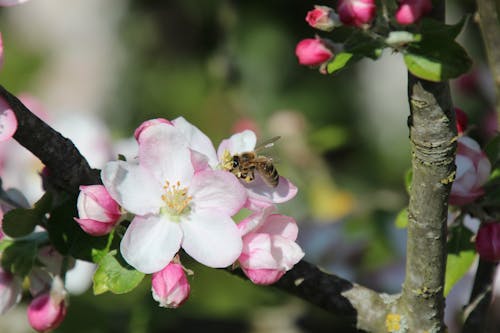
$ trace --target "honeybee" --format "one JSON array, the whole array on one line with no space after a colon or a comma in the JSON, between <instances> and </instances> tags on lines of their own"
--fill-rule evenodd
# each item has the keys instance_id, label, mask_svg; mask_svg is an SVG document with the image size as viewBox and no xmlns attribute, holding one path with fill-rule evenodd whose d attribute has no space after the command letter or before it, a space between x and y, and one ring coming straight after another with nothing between
<instances>
[{"instance_id":1,"label":"honeybee","mask_svg":"<svg viewBox=\"0 0 500 333\"><path fill-rule=\"evenodd\" d=\"M248 183L252 182L255 178L255 170L259 173L265 183L271 187L276 187L279 182L279 175L273 164L272 158L256 154L262 150L271 147L281 137L277 136L258 144L253 151L238 154L231 156L230 154L225 165L225 169L229 171L239 178Z\"/></svg>"}]
</instances>

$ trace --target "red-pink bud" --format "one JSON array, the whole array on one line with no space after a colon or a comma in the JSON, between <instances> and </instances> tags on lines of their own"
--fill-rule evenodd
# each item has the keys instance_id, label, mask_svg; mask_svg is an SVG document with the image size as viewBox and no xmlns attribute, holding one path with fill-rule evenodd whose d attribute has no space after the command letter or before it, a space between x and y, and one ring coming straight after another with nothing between
<instances>
[{"instance_id":1,"label":"red-pink bud","mask_svg":"<svg viewBox=\"0 0 500 333\"><path fill-rule=\"evenodd\" d=\"M466 130L468 123L468 117L466 113L462 110L459 108L455 107L454 110L455 110L456 120L457 130L459 134L461 134Z\"/></svg>"},{"instance_id":2,"label":"red-pink bud","mask_svg":"<svg viewBox=\"0 0 500 333\"><path fill-rule=\"evenodd\" d=\"M339 20L338 15L334 12L332 8L325 6L320 6L316 5L313 10L311 10L307 13L306 20L311 27L324 31L330 31L337 27L341 25L341 23Z\"/></svg>"},{"instance_id":3,"label":"red-pink bud","mask_svg":"<svg viewBox=\"0 0 500 333\"><path fill-rule=\"evenodd\" d=\"M424 15L432 10L432 4L431 0L402 0L397 11L395 15L397 22L402 25L407 25L415 23Z\"/></svg>"},{"instance_id":4,"label":"red-pink bud","mask_svg":"<svg viewBox=\"0 0 500 333\"><path fill-rule=\"evenodd\" d=\"M489 223L483 223L479 229L476 238L476 249L478 253L483 260L496 262L500 260L500 222L493 222Z\"/></svg>"},{"instance_id":5,"label":"red-pink bud","mask_svg":"<svg viewBox=\"0 0 500 333\"><path fill-rule=\"evenodd\" d=\"M80 186L81 191L78 198L77 205L79 217L74 220L79 223L83 230L89 234L95 236L101 236L109 233L120 219L121 215L119 205L113 200L104 186L100 185L93 185L89 186Z\"/></svg>"},{"instance_id":6,"label":"red-pink bud","mask_svg":"<svg viewBox=\"0 0 500 333\"><path fill-rule=\"evenodd\" d=\"M52 289L48 292L42 293L34 298L29 305L27 311L28 320L32 328L40 332L46 332L55 329L61 324L65 317L66 313L66 292L60 278L56 277L53 282Z\"/></svg>"},{"instance_id":7,"label":"red-pink bud","mask_svg":"<svg viewBox=\"0 0 500 333\"><path fill-rule=\"evenodd\" d=\"M337 11L340 19L343 24L352 26L361 27L368 24L372 21L375 16L376 12L376 6L374 0L339 0L337 7Z\"/></svg>"},{"instance_id":8,"label":"red-pink bud","mask_svg":"<svg viewBox=\"0 0 500 333\"><path fill-rule=\"evenodd\" d=\"M318 66L328 61L333 57L333 53L320 38L308 38L310 39L305 39L299 42L296 47L295 53L299 60L299 64L309 66Z\"/></svg>"},{"instance_id":9,"label":"red-pink bud","mask_svg":"<svg viewBox=\"0 0 500 333\"><path fill-rule=\"evenodd\" d=\"M181 264L171 262L162 270L152 274L152 290L153 298L160 303L160 306L170 308L177 308L188 299L190 292L190 286L183 268Z\"/></svg>"}]
</instances>

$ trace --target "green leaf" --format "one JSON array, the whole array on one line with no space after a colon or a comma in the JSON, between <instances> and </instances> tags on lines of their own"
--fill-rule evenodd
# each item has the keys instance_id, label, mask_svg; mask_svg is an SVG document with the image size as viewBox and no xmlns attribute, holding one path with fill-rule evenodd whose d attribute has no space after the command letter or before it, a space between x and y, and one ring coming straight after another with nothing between
<instances>
[{"instance_id":1,"label":"green leaf","mask_svg":"<svg viewBox=\"0 0 500 333\"><path fill-rule=\"evenodd\" d=\"M492 165L493 166L495 166L500 160L500 135L496 135L495 137L488 142L484 148L484 150L488 158Z\"/></svg>"},{"instance_id":2,"label":"green leaf","mask_svg":"<svg viewBox=\"0 0 500 333\"><path fill-rule=\"evenodd\" d=\"M71 255L78 259L92 262L94 253L96 250L101 250L105 249L107 253L109 246L108 241L110 236L93 237L84 232L74 219L77 215L76 204L76 198L70 198L62 204L54 209L52 212L47 225L47 229L49 232L51 242L62 255ZM113 243L114 248L118 247L117 243Z\"/></svg>"},{"instance_id":3,"label":"green leaf","mask_svg":"<svg viewBox=\"0 0 500 333\"><path fill-rule=\"evenodd\" d=\"M471 66L472 62L465 50L459 44L454 41L438 40L424 40L421 42L413 43L404 51L404 61L409 71L414 75L418 77L429 81L438 82L457 77L468 71Z\"/></svg>"},{"instance_id":4,"label":"green leaf","mask_svg":"<svg viewBox=\"0 0 500 333\"><path fill-rule=\"evenodd\" d=\"M474 261L476 254L474 245L471 241L473 234L469 229L461 225L450 229L449 232L450 235L448 245L448 253L445 280L444 295L446 296L457 282L467 273Z\"/></svg>"},{"instance_id":5,"label":"green leaf","mask_svg":"<svg viewBox=\"0 0 500 333\"><path fill-rule=\"evenodd\" d=\"M408 223L408 208L406 207L400 211L397 216L395 222L395 226L398 228L403 229L407 227Z\"/></svg>"},{"instance_id":6,"label":"green leaf","mask_svg":"<svg viewBox=\"0 0 500 333\"><path fill-rule=\"evenodd\" d=\"M2 267L6 270L12 273L23 277L29 274L35 261L37 254L38 245L37 241L29 240L25 240L21 241L14 241L3 250L1 258Z\"/></svg>"},{"instance_id":7,"label":"green leaf","mask_svg":"<svg viewBox=\"0 0 500 333\"><path fill-rule=\"evenodd\" d=\"M420 33L430 38L441 39L454 40L458 36L462 29L467 19L467 16L464 16L459 22L453 25L448 25L436 20L426 17L423 18L420 22L421 30L420 28Z\"/></svg>"},{"instance_id":8,"label":"green leaf","mask_svg":"<svg viewBox=\"0 0 500 333\"><path fill-rule=\"evenodd\" d=\"M384 43L380 40L375 39L363 32L358 29L348 38L344 45L345 53L352 53L357 60L361 59L363 57L368 57L374 60L378 59L382 53L382 49L385 47Z\"/></svg>"},{"instance_id":9,"label":"green leaf","mask_svg":"<svg viewBox=\"0 0 500 333\"><path fill-rule=\"evenodd\" d=\"M41 218L37 212L32 209L28 209L18 208L9 211L5 215L3 219L2 226L4 232L9 236L14 238L26 236L32 232L37 224L41 221Z\"/></svg>"},{"instance_id":10,"label":"green leaf","mask_svg":"<svg viewBox=\"0 0 500 333\"><path fill-rule=\"evenodd\" d=\"M121 256L116 257L117 251L115 250L110 252L98 262L98 267L94 275L93 280L94 284L93 285L94 294L98 295L108 291L117 294L127 293L133 290L142 280L145 274L135 270L130 265L126 264Z\"/></svg>"},{"instance_id":11,"label":"green leaf","mask_svg":"<svg viewBox=\"0 0 500 333\"><path fill-rule=\"evenodd\" d=\"M346 66L351 60L355 60L353 58L353 53L341 52L336 55L332 61L328 63L327 68L328 74L332 74L340 70Z\"/></svg>"}]
</instances>

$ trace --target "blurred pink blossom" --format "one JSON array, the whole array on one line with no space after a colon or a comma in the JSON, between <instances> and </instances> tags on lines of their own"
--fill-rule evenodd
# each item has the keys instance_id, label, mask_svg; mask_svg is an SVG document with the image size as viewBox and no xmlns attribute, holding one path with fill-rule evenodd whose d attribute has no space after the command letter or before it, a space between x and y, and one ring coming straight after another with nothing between
<instances>
[{"instance_id":1,"label":"blurred pink blossom","mask_svg":"<svg viewBox=\"0 0 500 333\"><path fill-rule=\"evenodd\" d=\"M28 0L0 0L0 6L5 6L3 7L9 6L13 6L21 4L30 1Z\"/></svg>"},{"instance_id":2,"label":"blurred pink blossom","mask_svg":"<svg viewBox=\"0 0 500 333\"><path fill-rule=\"evenodd\" d=\"M479 229L476 238L475 242L477 251L479 255L483 260L495 262L500 261L500 224L497 220L496 222L483 223Z\"/></svg>"},{"instance_id":3,"label":"blurred pink blossom","mask_svg":"<svg viewBox=\"0 0 500 333\"><path fill-rule=\"evenodd\" d=\"M312 27L324 31L330 31L337 27L342 25L337 14L336 14L332 8L325 6L321 6L315 5L313 9L308 12L306 18L306 22Z\"/></svg>"},{"instance_id":4,"label":"blurred pink blossom","mask_svg":"<svg viewBox=\"0 0 500 333\"><path fill-rule=\"evenodd\" d=\"M307 38L309 39L304 39L299 42L296 47L295 52L299 62L299 64L309 66L319 66L323 64L332 59L334 55L333 52L326 42L320 38Z\"/></svg>"},{"instance_id":5,"label":"blurred pink blossom","mask_svg":"<svg viewBox=\"0 0 500 333\"><path fill-rule=\"evenodd\" d=\"M5 313L11 308L15 305L21 300L22 292L22 279L4 270L0 266L0 315Z\"/></svg>"},{"instance_id":6,"label":"blurred pink blossom","mask_svg":"<svg viewBox=\"0 0 500 333\"><path fill-rule=\"evenodd\" d=\"M470 137L462 136L458 138L457 154L455 162L457 167L456 172L456 177L453 183L450 194L449 203L453 205L464 205L472 202L484 194L483 185L489 177L491 170L491 164L486 155L481 149L478 143Z\"/></svg>"},{"instance_id":7,"label":"blurred pink blossom","mask_svg":"<svg viewBox=\"0 0 500 333\"><path fill-rule=\"evenodd\" d=\"M343 24L352 26L361 27L368 24L372 21L375 16L376 12L376 6L374 0L339 0L337 7L337 11L340 19Z\"/></svg>"},{"instance_id":8,"label":"blurred pink blossom","mask_svg":"<svg viewBox=\"0 0 500 333\"><path fill-rule=\"evenodd\" d=\"M407 25L415 23L420 20L421 17L426 14L432 10L432 4L431 0L401 0L399 6L395 15L397 22L402 25Z\"/></svg>"},{"instance_id":9,"label":"blurred pink blossom","mask_svg":"<svg viewBox=\"0 0 500 333\"><path fill-rule=\"evenodd\" d=\"M6 141L10 139L14 134L16 132L18 123L14 113L10 106L4 99L0 97L0 142Z\"/></svg>"}]
</instances>

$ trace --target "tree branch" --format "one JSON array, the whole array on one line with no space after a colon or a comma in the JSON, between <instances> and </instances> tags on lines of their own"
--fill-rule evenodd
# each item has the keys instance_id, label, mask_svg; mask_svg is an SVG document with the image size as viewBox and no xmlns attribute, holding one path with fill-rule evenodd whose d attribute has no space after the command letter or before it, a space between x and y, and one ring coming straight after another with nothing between
<instances>
[{"instance_id":1,"label":"tree branch","mask_svg":"<svg viewBox=\"0 0 500 333\"><path fill-rule=\"evenodd\" d=\"M18 127L14 135L14 139L40 159L47 167L51 184L71 193L77 193L80 184L91 184L100 182L99 171L91 168L86 160L70 140L64 137L36 116L16 97L0 85L0 95L8 103L15 114L18 122Z\"/></svg>"},{"instance_id":2,"label":"tree branch","mask_svg":"<svg viewBox=\"0 0 500 333\"><path fill-rule=\"evenodd\" d=\"M444 299L443 294L446 263L446 229L449 191L455 174L456 128L448 83L432 83L417 78L409 74L408 83L411 115L410 116L410 137L412 148L412 169L413 175L410 195L406 273L401 302L411 332L444 332L443 316L444 312Z\"/></svg>"}]
</instances>

